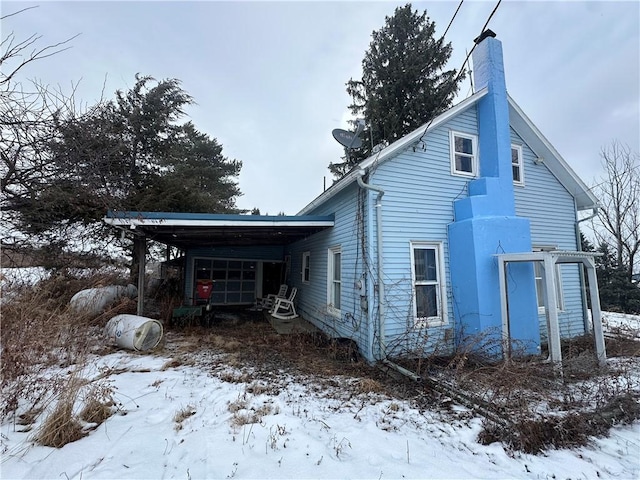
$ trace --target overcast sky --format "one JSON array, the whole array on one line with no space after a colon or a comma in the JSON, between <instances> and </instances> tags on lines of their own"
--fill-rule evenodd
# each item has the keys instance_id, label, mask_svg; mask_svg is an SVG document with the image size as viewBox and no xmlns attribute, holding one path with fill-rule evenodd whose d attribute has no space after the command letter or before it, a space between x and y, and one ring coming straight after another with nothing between
<instances>
[{"instance_id":1,"label":"overcast sky","mask_svg":"<svg viewBox=\"0 0 640 480\"><path fill-rule=\"evenodd\" d=\"M361 62L373 31L383 27L385 18L404 2L183 2L1 2L2 16L32 5L39 7L2 21L2 37L13 31L19 40L39 33L41 46L58 42L78 34L67 51L27 66L22 78L35 78L70 93L71 85L80 82L75 98L91 105L99 99L104 85L106 97L113 98L113 91L132 87L137 72L160 79L177 78L198 103L187 110L198 129L218 139L225 155L242 161L240 209L258 207L263 214L296 213L323 191L333 180L326 166L344 153L331 134L333 128L347 128L349 98L344 83L361 77ZM616 139L640 151L640 2L503 1L489 25L503 45L508 90L511 96L589 186L600 174L600 149ZM458 69L496 3L465 0L446 37L454 48L449 67ZM436 25L436 33L441 36L458 5L456 1L413 2L414 9L425 10ZM469 81L464 82L457 102L470 94Z\"/></svg>"}]
</instances>

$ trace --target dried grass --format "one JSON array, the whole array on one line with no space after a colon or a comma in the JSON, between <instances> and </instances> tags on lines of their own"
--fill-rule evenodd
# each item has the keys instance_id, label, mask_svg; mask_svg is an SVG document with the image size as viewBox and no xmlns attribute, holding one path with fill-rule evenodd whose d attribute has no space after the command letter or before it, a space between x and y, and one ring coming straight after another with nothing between
<instances>
[{"instance_id":1,"label":"dried grass","mask_svg":"<svg viewBox=\"0 0 640 480\"><path fill-rule=\"evenodd\" d=\"M250 424L255 424L260 423L261 417L254 412L243 412L241 413L237 413L232 416L230 423L232 427L237 428Z\"/></svg>"},{"instance_id":2,"label":"dried grass","mask_svg":"<svg viewBox=\"0 0 640 480\"><path fill-rule=\"evenodd\" d=\"M384 386L378 381L373 379L367 378L363 378L358 380L356 386L357 392L361 394L374 393L382 393L386 390Z\"/></svg>"},{"instance_id":3,"label":"dried grass","mask_svg":"<svg viewBox=\"0 0 640 480\"><path fill-rule=\"evenodd\" d=\"M221 380L228 383L247 383L252 380L252 376L245 372L230 372L226 371L218 375Z\"/></svg>"},{"instance_id":4,"label":"dried grass","mask_svg":"<svg viewBox=\"0 0 640 480\"><path fill-rule=\"evenodd\" d=\"M69 443L78 440L86 435L82 425L74 415L74 408L81 387L78 377L71 376L66 387L61 390L60 394L54 397L55 404L40 426L35 437L36 442L44 446L48 446L56 448L60 448Z\"/></svg>"},{"instance_id":5,"label":"dried grass","mask_svg":"<svg viewBox=\"0 0 640 480\"><path fill-rule=\"evenodd\" d=\"M88 423L100 425L110 417L113 413L112 405L108 404L92 399L87 403L79 414L79 418Z\"/></svg>"},{"instance_id":6,"label":"dried grass","mask_svg":"<svg viewBox=\"0 0 640 480\"><path fill-rule=\"evenodd\" d=\"M640 386L636 370L639 362L609 362L607 367L601 368L597 362L593 339L587 336L562 341L563 360L561 369L532 358L521 361L497 362L482 365L467 363L461 368L456 368L454 379L456 387L472 397L476 402L499 416L504 422L486 421L478 440L484 444L500 441L516 450L532 453L539 453L550 448L569 448L587 444L590 437L606 435L612 426L619 423L630 423L640 417Z\"/></svg>"},{"instance_id":7,"label":"dried grass","mask_svg":"<svg viewBox=\"0 0 640 480\"><path fill-rule=\"evenodd\" d=\"M640 396L636 395L626 394L613 399L601 409L594 411L583 411L571 412L562 416L544 416L540 418L517 418L507 426L488 422L484 424L478 438L479 443L486 445L498 441L505 443L512 449L533 454L539 454L551 448L570 448L587 445L590 441L590 437L597 437L606 436L612 426L619 424L629 424L640 419Z\"/></svg>"},{"instance_id":8,"label":"dried grass","mask_svg":"<svg viewBox=\"0 0 640 480\"><path fill-rule=\"evenodd\" d=\"M104 352L105 348L102 337L102 329L106 320L101 316L90 316L69 311L69 302L74 293L82 289L115 283L116 277L102 274L82 277L62 272L33 286L26 284L3 285L2 324L2 361L0 365L0 414L4 417L23 409L25 404L30 406L18 416L20 424L33 425L42 412L48 412L46 418L39 426L36 439L40 444L58 447L84 436L82 421L98 424L110 415L109 400L98 396L107 392L98 390L86 396L83 410L78 418L74 418L73 409L79 393L86 382L75 376L68 378L66 367L73 365L80 368L85 365L89 354ZM117 304L112 311L120 312L125 307ZM60 369L59 375L50 373Z\"/></svg>"},{"instance_id":9,"label":"dried grass","mask_svg":"<svg viewBox=\"0 0 640 480\"><path fill-rule=\"evenodd\" d=\"M227 336L213 334L206 338L208 342L210 347L228 352L232 352L238 350L243 344L239 341L234 339Z\"/></svg>"},{"instance_id":10,"label":"dried grass","mask_svg":"<svg viewBox=\"0 0 640 480\"><path fill-rule=\"evenodd\" d=\"M228 409L231 413L235 413L240 411L246 409L248 404L246 397L240 397L234 401L229 403L228 408Z\"/></svg>"},{"instance_id":11,"label":"dried grass","mask_svg":"<svg viewBox=\"0 0 640 480\"><path fill-rule=\"evenodd\" d=\"M161 368L162 371L187 365L193 365L194 361L183 356L175 357L165 362Z\"/></svg>"},{"instance_id":12,"label":"dried grass","mask_svg":"<svg viewBox=\"0 0 640 480\"><path fill-rule=\"evenodd\" d=\"M39 430L36 439L39 444L56 448L60 448L69 443L83 438L86 434L80 422L75 419L72 414L72 407L74 406L65 399L61 399L54 410L47 418Z\"/></svg>"},{"instance_id":13,"label":"dried grass","mask_svg":"<svg viewBox=\"0 0 640 480\"><path fill-rule=\"evenodd\" d=\"M589 338L563 344L564 378L550 365L531 359L508 362L495 362L490 354L495 345L487 344L487 355L468 349L445 359L442 355L398 362L409 369L445 380L462 394L507 420L505 424L486 422L478 440L484 443L499 440L515 449L534 453L550 448L585 444L589 435L604 434L612 424L629 422L640 417L638 389L627 366L603 371L595 367L592 342ZM227 322L223 316L209 329L197 327L182 331L173 346L175 356L162 367L166 369L199 363L197 352L216 352L214 370L222 381L248 384L243 395L228 405L233 427L261 422L264 416L274 413L272 405L251 406L250 395L275 395L291 375L306 379L319 394L343 396L346 400L357 394L383 394L435 404L438 395L403 378L395 380L362 362L354 360L353 344L349 341L331 341L321 334L305 333L278 335L267 322L249 316ZM32 407L21 415L19 424L34 425L47 391L64 392L38 430L37 442L57 447L86 435L81 423L101 424L113 413L113 407L109 395L95 391L86 395L82 410L75 419L72 411L83 383L78 380L75 392L65 388L60 378L50 380L51 384L43 383L41 373L52 366L83 364L90 352L100 351L100 336L94 334L104 321L102 317L90 318L69 314L66 307L71 292L81 289L56 279L36 290L29 288L3 306L3 360L0 370L2 381L2 414L16 410L21 400L28 399ZM639 343L607 339L608 354L640 355ZM175 414L176 429L182 428L183 421L196 411L189 405ZM357 382L341 382L343 376L359 378ZM538 407L544 403L550 410L541 414ZM605 381L606 377L621 379L618 383ZM131 308L125 303L114 308Z\"/></svg>"},{"instance_id":14,"label":"dried grass","mask_svg":"<svg viewBox=\"0 0 640 480\"><path fill-rule=\"evenodd\" d=\"M254 395L277 395L280 391L277 385L263 381L254 381L245 387L246 392L250 393Z\"/></svg>"},{"instance_id":15,"label":"dried grass","mask_svg":"<svg viewBox=\"0 0 640 480\"><path fill-rule=\"evenodd\" d=\"M182 408L175 413L173 420L175 423L174 430L178 431L182 430L184 421L197 413L195 409L191 404L187 406Z\"/></svg>"},{"instance_id":16,"label":"dried grass","mask_svg":"<svg viewBox=\"0 0 640 480\"><path fill-rule=\"evenodd\" d=\"M103 385L98 383L91 386L89 391L85 398L83 407L78 416L82 421L93 424L97 426L101 424L113 415L115 403L112 396L113 392L112 388L108 385Z\"/></svg>"},{"instance_id":17,"label":"dried grass","mask_svg":"<svg viewBox=\"0 0 640 480\"><path fill-rule=\"evenodd\" d=\"M34 423L43 412L46 416L38 428L34 440L41 445L58 448L82 438L113 415L115 403L112 398L113 388L107 383L102 383L102 378L91 383L74 373L55 384L56 390L42 403L42 407L30 409L19 417L25 422ZM82 408L77 412L78 404Z\"/></svg>"},{"instance_id":18,"label":"dried grass","mask_svg":"<svg viewBox=\"0 0 640 480\"><path fill-rule=\"evenodd\" d=\"M29 426L34 424L36 420L42 412L44 408L32 408L27 411L19 415L17 423L21 425Z\"/></svg>"},{"instance_id":19,"label":"dried grass","mask_svg":"<svg viewBox=\"0 0 640 480\"><path fill-rule=\"evenodd\" d=\"M32 299L29 303L12 301L6 309L3 304L2 335L2 362L0 366L0 382L2 391L1 414L5 415L17 409L21 399L37 400L44 392L55 390L56 380L41 374L51 367L67 366L76 363L82 364L91 345L90 341L85 343L84 338L91 336L81 334L89 328L65 312L45 312L43 308L36 304L38 300ZM42 382L51 383L47 385Z\"/></svg>"}]
</instances>

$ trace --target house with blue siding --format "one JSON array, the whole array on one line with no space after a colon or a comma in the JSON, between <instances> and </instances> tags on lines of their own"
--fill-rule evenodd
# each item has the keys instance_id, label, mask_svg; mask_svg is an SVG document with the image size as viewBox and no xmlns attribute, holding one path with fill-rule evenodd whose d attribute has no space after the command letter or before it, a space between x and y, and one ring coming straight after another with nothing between
<instances>
[{"instance_id":1,"label":"house with blue siding","mask_svg":"<svg viewBox=\"0 0 640 480\"><path fill-rule=\"evenodd\" d=\"M597 209L597 200L506 92L500 41L490 36L480 40L474 52L474 95L368 159L305 207L299 214L335 215L335 227L285 247L292 261L290 281L301 293L298 305L301 315L333 336L353 339L370 362L395 357L451 353L455 349L470 342L501 346L504 332L497 255L515 252L579 251L578 211ZM509 290L508 294L509 340L525 353L538 353L548 334L544 295L545 283L542 262L528 262L508 265ZM557 265L554 274L559 329L562 337L580 335L588 329L581 262Z\"/></svg>"},{"instance_id":2,"label":"house with blue siding","mask_svg":"<svg viewBox=\"0 0 640 480\"><path fill-rule=\"evenodd\" d=\"M364 358L373 363L398 358L450 353L459 348L476 348L484 352L536 354L552 339L557 356L560 338L581 335L596 327L588 322L583 264L593 273L593 259L579 249L578 211L597 209L597 199L507 93L500 41L490 32L478 38L473 58L476 93L429 122L365 160L301 210L296 216L280 217L130 213L108 216L107 223L131 229L134 219L140 235L183 247L185 254L185 303L193 301L194 283L201 279L215 280L213 304L250 304L282 283L297 288L296 313L332 337L354 340ZM199 232L181 244L174 240Z\"/></svg>"}]
</instances>

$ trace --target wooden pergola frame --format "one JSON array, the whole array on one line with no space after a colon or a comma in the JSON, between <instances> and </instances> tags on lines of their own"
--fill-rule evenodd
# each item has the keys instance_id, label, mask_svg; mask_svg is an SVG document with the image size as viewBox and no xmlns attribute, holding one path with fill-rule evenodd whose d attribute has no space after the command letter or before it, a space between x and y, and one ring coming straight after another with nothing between
<instances>
[{"instance_id":1,"label":"wooden pergola frame","mask_svg":"<svg viewBox=\"0 0 640 480\"><path fill-rule=\"evenodd\" d=\"M558 316L558 305L555 293L557 280L555 266L559 264L581 264L585 266L587 271L592 314L592 325L598 362L602 367L606 362L606 354L601 316L601 312L594 258L600 254L577 251L568 251L553 250L536 252L497 254L500 287L503 348L503 354L506 360L511 357L511 350L506 269L508 264L513 262L542 263L544 267L544 297L545 313L547 324L550 359L554 364L560 364L562 357ZM584 318L586 329L588 329L589 322Z\"/></svg>"}]
</instances>

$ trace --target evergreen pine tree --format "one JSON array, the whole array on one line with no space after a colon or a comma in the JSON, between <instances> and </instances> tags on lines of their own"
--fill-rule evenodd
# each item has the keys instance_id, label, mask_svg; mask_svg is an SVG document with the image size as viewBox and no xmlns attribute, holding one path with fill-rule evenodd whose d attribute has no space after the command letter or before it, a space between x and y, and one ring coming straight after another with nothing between
<instances>
[{"instance_id":1,"label":"evergreen pine tree","mask_svg":"<svg viewBox=\"0 0 640 480\"><path fill-rule=\"evenodd\" d=\"M395 9L394 16L386 17L384 27L372 33L372 40L362 62L363 71L362 80L348 80L347 91L354 101L349 107L353 116L365 118L366 128L362 134L363 146L357 151L350 152L342 163L330 163L329 168L336 178L340 177L355 165L372 153L372 146L382 142L391 143L422 125L449 108L458 89L458 83L465 75L458 76L456 69L444 70L452 52L451 44L435 38L435 23L428 18L426 10L421 14L409 4Z\"/></svg>"},{"instance_id":2,"label":"evergreen pine tree","mask_svg":"<svg viewBox=\"0 0 640 480\"><path fill-rule=\"evenodd\" d=\"M56 245L59 250L66 248L70 242L92 244L94 239L112 237L112 232L101 232L105 227L101 220L109 209L116 210L221 213L238 213L235 202L240 193L236 180L243 163L223 157L222 147L216 140L201 132L190 122L180 123L184 110L193 101L175 79L156 81L150 77L137 76L135 86L126 92L117 92L115 100L102 102L89 108L84 114L56 119L55 134L46 146L48 162L44 176L12 204L20 214L16 222L22 232L49 245Z\"/></svg>"},{"instance_id":3,"label":"evergreen pine tree","mask_svg":"<svg viewBox=\"0 0 640 480\"><path fill-rule=\"evenodd\" d=\"M181 124L177 122L184 114L184 108L193 101L181 87L178 80L170 79L156 82L150 77L137 76L135 87L125 92L117 92L116 99L93 106L84 115L59 121L56 138L49 144L50 160L48 181L40 183L23 202L20 210L24 231L35 234L41 233L61 223L80 223L89 224L100 221L108 209L121 210L229 213L236 213L235 200L240 193L236 180L242 165L240 161L230 160L222 155L222 148L216 140L197 130L191 122Z\"/></svg>"},{"instance_id":4,"label":"evergreen pine tree","mask_svg":"<svg viewBox=\"0 0 640 480\"><path fill-rule=\"evenodd\" d=\"M606 311L612 311L633 314L640 314L640 288L629 279L626 273L626 269L624 265L619 265L616 260L615 255L608 245L604 242L599 245L598 252L603 255L596 257L596 270L601 304L601 308Z\"/></svg>"}]
</instances>

